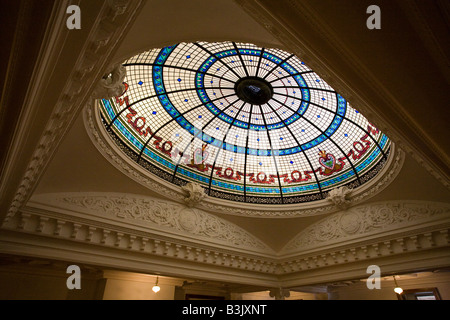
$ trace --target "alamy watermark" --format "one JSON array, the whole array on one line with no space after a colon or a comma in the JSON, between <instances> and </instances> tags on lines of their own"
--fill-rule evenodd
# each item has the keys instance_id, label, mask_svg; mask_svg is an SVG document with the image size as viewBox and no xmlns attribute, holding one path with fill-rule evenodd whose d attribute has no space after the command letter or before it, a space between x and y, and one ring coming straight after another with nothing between
<instances>
[{"instance_id":1,"label":"alamy watermark","mask_svg":"<svg viewBox=\"0 0 450 320\"><path fill-rule=\"evenodd\" d=\"M366 8L366 13L371 15L366 19L366 24L367 28L371 30L376 29L381 29L381 10L379 6L375 5L371 5ZM71 15L66 19L66 24L67 28L71 30L76 29L81 29L81 10L79 6L75 5L69 5L67 8L66 13Z\"/></svg>"},{"instance_id":2,"label":"alamy watermark","mask_svg":"<svg viewBox=\"0 0 450 320\"><path fill-rule=\"evenodd\" d=\"M367 268L366 272L371 274L366 281L366 284L367 288L371 290L376 289L381 289L380 278L381 274L381 270L379 266L375 265L371 265Z\"/></svg>"},{"instance_id":3,"label":"alamy watermark","mask_svg":"<svg viewBox=\"0 0 450 320\"><path fill-rule=\"evenodd\" d=\"M368 18L366 22L366 24L367 28L371 30L376 29L381 29L381 10L379 6L375 5L371 5L367 8L366 12L367 14L371 14Z\"/></svg>"},{"instance_id":4,"label":"alamy watermark","mask_svg":"<svg viewBox=\"0 0 450 320\"><path fill-rule=\"evenodd\" d=\"M70 273L71 275L67 278L66 283L67 288L70 290L77 289L81 289L81 271L79 266L75 265L71 265L67 267L66 273Z\"/></svg>"},{"instance_id":5,"label":"alamy watermark","mask_svg":"<svg viewBox=\"0 0 450 320\"><path fill-rule=\"evenodd\" d=\"M81 11L79 6L75 5L71 5L67 7L66 13L71 15L67 18L66 23L66 25L69 30L77 29L81 29Z\"/></svg>"},{"instance_id":6,"label":"alamy watermark","mask_svg":"<svg viewBox=\"0 0 450 320\"><path fill-rule=\"evenodd\" d=\"M377 265L369 265L366 270L366 273L370 274L366 281L366 285L369 290L377 289L381 289L381 268ZM69 290L77 289L81 289L81 270L79 266L75 265L71 265L67 267L66 273L71 274L66 281L66 285Z\"/></svg>"}]
</instances>

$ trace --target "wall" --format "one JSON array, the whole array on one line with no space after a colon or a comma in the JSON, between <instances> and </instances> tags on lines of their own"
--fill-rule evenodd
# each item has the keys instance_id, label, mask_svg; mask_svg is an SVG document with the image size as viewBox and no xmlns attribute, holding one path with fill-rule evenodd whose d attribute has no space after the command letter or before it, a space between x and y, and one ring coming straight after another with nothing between
<instances>
[{"instance_id":1,"label":"wall","mask_svg":"<svg viewBox=\"0 0 450 320\"><path fill-rule=\"evenodd\" d=\"M182 284L182 281L164 277L158 277L158 284L161 289L158 293L153 293L152 288L156 282L156 276L134 273L115 271L104 271L103 276L106 282L103 294L101 299L108 300L174 300L175 287Z\"/></svg>"},{"instance_id":2,"label":"wall","mask_svg":"<svg viewBox=\"0 0 450 320\"><path fill-rule=\"evenodd\" d=\"M67 288L66 281L71 274L66 273L67 266L41 265L24 265L8 264L0 266L0 300L92 300L99 299L99 291L101 291L102 284L98 274L83 270L81 280L81 290L70 290Z\"/></svg>"}]
</instances>

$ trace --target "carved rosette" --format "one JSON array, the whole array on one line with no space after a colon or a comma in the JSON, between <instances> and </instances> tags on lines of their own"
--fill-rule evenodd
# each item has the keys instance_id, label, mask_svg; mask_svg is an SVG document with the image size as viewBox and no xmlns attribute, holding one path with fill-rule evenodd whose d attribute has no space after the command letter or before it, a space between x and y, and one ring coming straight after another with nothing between
<instances>
[{"instance_id":1,"label":"carved rosette","mask_svg":"<svg viewBox=\"0 0 450 320\"><path fill-rule=\"evenodd\" d=\"M361 217L355 212L348 212L348 213L341 215L339 220L339 224L342 230L346 232L348 234L354 234L358 232L362 225Z\"/></svg>"},{"instance_id":2,"label":"carved rosette","mask_svg":"<svg viewBox=\"0 0 450 320\"><path fill-rule=\"evenodd\" d=\"M181 228L186 231L194 233L198 231L199 225L200 220L199 217L194 210L190 209L186 209L181 212L178 222Z\"/></svg>"}]
</instances>

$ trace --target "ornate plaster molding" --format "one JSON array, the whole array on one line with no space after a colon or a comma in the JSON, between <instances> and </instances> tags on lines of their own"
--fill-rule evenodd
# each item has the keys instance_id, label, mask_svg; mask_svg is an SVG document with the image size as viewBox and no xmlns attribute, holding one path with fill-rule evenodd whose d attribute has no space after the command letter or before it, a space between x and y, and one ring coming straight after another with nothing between
<instances>
[{"instance_id":1,"label":"ornate plaster molding","mask_svg":"<svg viewBox=\"0 0 450 320\"><path fill-rule=\"evenodd\" d=\"M17 242L11 239L6 239L0 234L0 243L9 245L13 243L16 248L20 248L24 243L27 249L32 245L35 251L34 255L39 255L39 248L52 251L56 254L52 258L57 259L63 255L72 255L86 244L90 245L89 253L94 257L92 263L97 263L96 255L103 257L112 254L107 249L119 250L110 256L113 260L118 256L122 256L117 263L126 262L120 268L129 268L129 263L152 257L150 263L156 262L161 269L165 271L169 265L172 269L174 264L180 266L184 270L192 270L199 263L204 266L209 265L221 268L229 268L246 272L255 272L260 274L274 274L276 267L274 260L242 252L232 251L218 247L213 247L205 244L201 245L189 244L185 241L152 235L147 232L126 229L107 224L101 224L90 221L73 219L72 217L51 217L25 207L2 226L2 231L10 236L14 234L22 234ZM36 242L36 236L41 236L40 241ZM21 253L16 249L13 254ZM49 238L52 244L48 247ZM187 262L188 266L182 266ZM168 262L168 258L173 262ZM30 240L27 236L31 236Z\"/></svg>"},{"instance_id":2,"label":"ornate plaster molding","mask_svg":"<svg viewBox=\"0 0 450 320\"><path fill-rule=\"evenodd\" d=\"M137 225L144 226L147 232L155 231L168 237L173 236L177 238L202 238L202 242L214 245L218 243L226 244L232 248L246 248L246 250L271 253L271 250L264 243L243 229L221 218L198 209L189 207L170 201L166 201L149 197L127 194L91 193L67 193L65 194L45 194L33 197L31 202L26 206L37 206L44 208L51 206L52 210L56 208L73 210L104 218L106 222L112 224L116 221L125 221L131 223L130 227Z\"/></svg>"},{"instance_id":3,"label":"ornate plaster molding","mask_svg":"<svg viewBox=\"0 0 450 320\"><path fill-rule=\"evenodd\" d=\"M83 116L86 130L94 145L107 160L122 172L139 183L169 199L182 203L186 203L186 191L150 173L125 155L112 140L102 125L97 106L86 106ZM266 205L239 203L210 197L206 197L194 204L198 208L210 212L253 217L263 217L267 218L292 217L318 215L338 211L340 207L326 199L301 204L287 205ZM350 207L368 199L380 192L392 182L400 171L404 161L404 152L391 143L391 150L387 160L382 169L377 173L377 177L354 190L346 198L346 204Z\"/></svg>"},{"instance_id":4,"label":"ornate plaster molding","mask_svg":"<svg viewBox=\"0 0 450 320\"><path fill-rule=\"evenodd\" d=\"M65 133L70 127L70 123L74 120L78 113L86 103L91 103L96 97L90 89L102 74L104 66L104 61L108 61L139 10L142 4L142 0L111 0L104 3L95 20L79 56L68 76L67 81L55 105L49 113L48 121L33 154L19 186L8 210L5 222L19 210L29 198L40 175L55 151ZM59 19L51 29L56 33L52 38L52 42L47 50L57 50L62 51L68 30L65 26L65 20ZM41 67L45 70L50 70L47 65L49 61L44 61ZM23 127L25 131L27 126L24 122ZM23 147L19 142L19 147Z\"/></svg>"},{"instance_id":5,"label":"ornate plaster molding","mask_svg":"<svg viewBox=\"0 0 450 320\"><path fill-rule=\"evenodd\" d=\"M379 203L360 206L336 213L321 220L306 228L295 237L283 248L282 252L285 253L320 247L332 243L341 243L346 240L361 238L383 232L391 231L394 228L404 228L416 224L427 222L433 218L440 218L448 220L450 212L450 204L446 203L423 202L411 201L397 201L393 202Z\"/></svg>"},{"instance_id":6,"label":"ornate plaster molding","mask_svg":"<svg viewBox=\"0 0 450 320\"><path fill-rule=\"evenodd\" d=\"M182 190L186 192L188 194L187 195L184 200L189 207L192 207L202 202L201 201L207 196L202 187L197 183L195 183L191 182L182 187Z\"/></svg>"},{"instance_id":7,"label":"ornate plaster molding","mask_svg":"<svg viewBox=\"0 0 450 320\"><path fill-rule=\"evenodd\" d=\"M107 72L99 81L92 94L92 98L99 98L97 99L107 98L115 96L120 96L124 92L125 88L123 81L126 75L126 68L121 64L117 64L114 66L109 68Z\"/></svg>"},{"instance_id":8,"label":"ornate plaster molding","mask_svg":"<svg viewBox=\"0 0 450 320\"><path fill-rule=\"evenodd\" d=\"M97 262L99 256L116 259L117 267L128 267L130 263L148 262L148 257L161 268L171 268L175 265L187 270L207 269L229 280L230 271L237 278L256 279L271 288L286 288L311 284L319 277L339 279L343 270L365 270L368 264L377 263L377 259L390 258L390 266L401 268L412 263L424 269L448 264L450 237L450 222L448 216L448 204L424 203L404 203L390 204L391 211L379 210L375 213L369 210L361 212L357 222L362 218L370 219L370 223L360 226L351 219L356 216L344 216L342 212L326 219L340 225L341 234L331 232L331 241L327 228L334 230L330 225L315 224L320 232L312 237L319 238L320 246L304 246L294 242L294 250L283 250L278 253L248 249L250 247L226 246L217 242L205 241L203 236L190 237L186 229L201 233L209 230L214 233L214 227L195 226L188 215L192 213L201 219L202 215L198 210L175 204L188 212L186 222L175 213L167 212L167 207L161 207L151 216L133 206L134 202L120 196L114 199L89 198L60 196L55 198L55 194L46 194L40 199L41 205L33 200L1 227L0 242L5 248L15 248L13 254L30 254L30 246L34 256L39 256L39 251L44 249L46 258L71 257L88 243L92 260L82 262L87 263ZM166 224L183 230L184 237L169 236L166 232ZM98 208L96 216L90 208ZM393 226L388 235L384 231L389 230L389 226ZM145 219L153 219L158 222L150 222ZM148 228L151 224L157 228ZM359 228L368 232L359 232ZM341 218L335 221L334 216ZM145 207L151 206L150 201Z\"/></svg>"},{"instance_id":9,"label":"ornate plaster molding","mask_svg":"<svg viewBox=\"0 0 450 320\"><path fill-rule=\"evenodd\" d=\"M329 192L327 199L332 202L335 206L341 209L344 209L348 207L350 203L349 196L350 192L351 194L351 189L344 186L344 187L335 188Z\"/></svg>"}]
</instances>

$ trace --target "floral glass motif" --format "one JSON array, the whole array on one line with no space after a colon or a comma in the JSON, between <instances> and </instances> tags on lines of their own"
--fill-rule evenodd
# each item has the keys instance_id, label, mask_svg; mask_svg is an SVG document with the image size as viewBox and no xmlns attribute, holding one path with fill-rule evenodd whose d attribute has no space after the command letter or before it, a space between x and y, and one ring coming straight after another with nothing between
<instances>
[{"instance_id":1,"label":"floral glass motif","mask_svg":"<svg viewBox=\"0 0 450 320\"><path fill-rule=\"evenodd\" d=\"M126 154L150 172L176 185L183 186L190 182L198 182L209 196L240 202L272 204L290 204L324 199L330 190L338 186L356 188L373 178L386 162L390 148L390 140L357 111L338 93L296 56L279 49L264 48L245 43L225 42L217 43L198 42L179 44L142 53L127 60L122 64L126 67L125 90L121 96L100 100L102 120L111 137Z\"/></svg>"}]
</instances>

